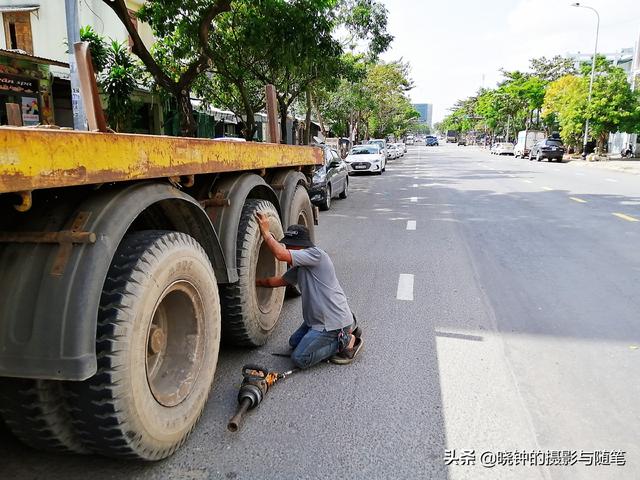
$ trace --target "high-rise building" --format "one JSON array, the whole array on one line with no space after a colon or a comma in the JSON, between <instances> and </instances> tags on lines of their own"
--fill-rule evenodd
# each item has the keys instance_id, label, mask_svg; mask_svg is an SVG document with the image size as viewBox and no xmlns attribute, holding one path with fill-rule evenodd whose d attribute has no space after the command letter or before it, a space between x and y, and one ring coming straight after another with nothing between
<instances>
[{"instance_id":1,"label":"high-rise building","mask_svg":"<svg viewBox=\"0 0 640 480\"><path fill-rule=\"evenodd\" d=\"M418 122L423 124L427 124L430 128L432 127L433 105L426 103L422 103L420 104L413 104L413 106L420 115Z\"/></svg>"}]
</instances>

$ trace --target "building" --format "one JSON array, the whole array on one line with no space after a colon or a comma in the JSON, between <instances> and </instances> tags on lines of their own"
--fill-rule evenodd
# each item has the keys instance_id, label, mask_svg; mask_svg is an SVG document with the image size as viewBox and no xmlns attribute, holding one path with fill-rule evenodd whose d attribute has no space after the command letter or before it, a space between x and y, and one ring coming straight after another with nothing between
<instances>
[{"instance_id":1,"label":"building","mask_svg":"<svg viewBox=\"0 0 640 480\"><path fill-rule=\"evenodd\" d=\"M23 66L31 62L37 64L40 71L39 85L47 87L51 96L53 114L48 118L41 118L39 123L54 123L59 126L72 127L73 122L68 54L65 6L64 0L0 0L0 13L3 28L0 28L0 49L8 50L2 54L4 68L14 68L18 61L14 55L23 55L19 62ZM80 26L91 25L95 31L106 38L131 43L128 34L124 26L110 8L102 0L77 0ZM133 95L137 110L133 114L133 130L139 133L157 133L161 132L162 110L157 99L144 90L139 90ZM149 48L153 44L154 38L149 25L138 23L137 27L143 41ZM140 8L144 0L127 0L127 5L132 12ZM3 121L6 116L5 107L3 103L0 117ZM14 66L7 65L8 60L12 61ZM40 105L41 109L46 109L46 105Z\"/></svg>"},{"instance_id":2,"label":"building","mask_svg":"<svg viewBox=\"0 0 640 480\"><path fill-rule=\"evenodd\" d=\"M53 67L68 68L68 64L15 51L0 50L0 125L24 125L55 124L53 93L54 87L53 77L49 71ZM19 110L18 121L14 117L12 122L9 121L9 107L12 103ZM59 114L63 116L62 110Z\"/></svg>"},{"instance_id":3,"label":"building","mask_svg":"<svg viewBox=\"0 0 640 480\"><path fill-rule=\"evenodd\" d=\"M420 116L417 123L425 124L432 128L433 104L422 103L420 104L413 104L413 106L418 112Z\"/></svg>"}]
</instances>

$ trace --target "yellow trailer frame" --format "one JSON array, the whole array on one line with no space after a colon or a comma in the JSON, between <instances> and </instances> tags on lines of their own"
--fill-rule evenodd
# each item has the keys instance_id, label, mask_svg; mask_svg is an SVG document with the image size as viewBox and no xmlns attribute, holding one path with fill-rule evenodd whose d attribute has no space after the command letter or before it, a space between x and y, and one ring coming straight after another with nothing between
<instances>
[{"instance_id":1,"label":"yellow trailer frame","mask_svg":"<svg viewBox=\"0 0 640 480\"><path fill-rule=\"evenodd\" d=\"M131 134L86 132L2 127L0 131L0 193L27 191L40 189L201 174L289 167L303 167L321 164L324 158L320 148L249 142L219 141L204 139Z\"/></svg>"}]
</instances>

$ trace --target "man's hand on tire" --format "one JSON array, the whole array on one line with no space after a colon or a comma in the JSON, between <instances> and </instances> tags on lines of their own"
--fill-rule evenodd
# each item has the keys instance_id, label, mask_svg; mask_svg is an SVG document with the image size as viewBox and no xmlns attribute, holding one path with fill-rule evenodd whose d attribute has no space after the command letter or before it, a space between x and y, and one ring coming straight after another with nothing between
<instances>
[{"instance_id":1,"label":"man's hand on tire","mask_svg":"<svg viewBox=\"0 0 640 480\"><path fill-rule=\"evenodd\" d=\"M263 213L260 212L256 212L256 218L257 218L261 234L266 238L269 234L269 220L268 216Z\"/></svg>"}]
</instances>

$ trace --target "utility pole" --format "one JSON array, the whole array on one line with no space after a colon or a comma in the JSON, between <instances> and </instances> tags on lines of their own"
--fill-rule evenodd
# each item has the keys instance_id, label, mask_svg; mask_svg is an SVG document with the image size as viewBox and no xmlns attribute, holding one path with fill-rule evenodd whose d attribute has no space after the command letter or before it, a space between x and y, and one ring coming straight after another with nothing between
<instances>
[{"instance_id":1,"label":"utility pole","mask_svg":"<svg viewBox=\"0 0 640 480\"><path fill-rule=\"evenodd\" d=\"M75 55L74 45L80 41L79 31L80 31L77 0L65 0L66 23L69 54L70 77L72 100L73 118L74 130L88 130L87 122L84 107L80 90L80 83Z\"/></svg>"},{"instance_id":2,"label":"utility pole","mask_svg":"<svg viewBox=\"0 0 640 480\"><path fill-rule=\"evenodd\" d=\"M592 96L592 91L595 74L596 58L597 54L599 31L600 18L599 14L597 10L591 7L578 3L574 3L570 6L589 9L595 13L597 18L596 30L595 43L594 53L592 61L592 66L589 86L588 95L588 106L590 105ZM583 158L586 158L586 150L588 141L589 121L589 117L587 114L585 125L585 129L583 143Z\"/></svg>"}]
</instances>

